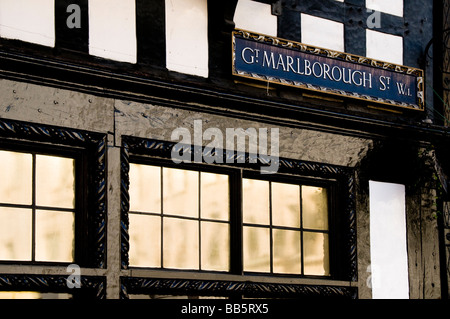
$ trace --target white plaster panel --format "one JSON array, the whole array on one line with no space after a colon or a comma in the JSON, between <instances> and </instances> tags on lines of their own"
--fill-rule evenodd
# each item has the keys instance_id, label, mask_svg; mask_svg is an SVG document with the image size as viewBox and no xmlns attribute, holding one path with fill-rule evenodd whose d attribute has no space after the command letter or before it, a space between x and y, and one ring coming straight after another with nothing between
<instances>
[{"instance_id":1,"label":"white plaster panel","mask_svg":"<svg viewBox=\"0 0 450 319\"><path fill-rule=\"evenodd\" d=\"M89 0L89 54L104 58L123 62L136 63L137 58L136 37L136 23L135 0Z\"/></svg>"},{"instance_id":2,"label":"white plaster panel","mask_svg":"<svg viewBox=\"0 0 450 319\"><path fill-rule=\"evenodd\" d=\"M51 47L55 46L55 33L54 0L0 0L0 37L19 40Z\"/></svg>"},{"instance_id":3,"label":"white plaster panel","mask_svg":"<svg viewBox=\"0 0 450 319\"><path fill-rule=\"evenodd\" d=\"M372 30L366 30L366 56L370 58L387 62L398 64L403 64L403 39L402 37L384 33Z\"/></svg>"},{"instance_id":4,"label":"white plaster panel","mask_svg":"<svg viewBox=\"0 0 450 319\"><path fill-rule=\"evenodd\" d=\"M317 17L301 13L301 31L302 43L342 52L345 50L344 40L344 27L342 23L337 22L330 20Z\"/></svg>"},{"instance_id":5,"label":"white plaster panel","mask_svg":"<svg viewBox=\"0 0 450 319\"><path fill-rule=\"evenodd\" d=\"M166 65L169 70L176 71L182 73L200 76L204 77L208 77L208 27L207 0L166 0Z\"/></svg>"},{"instance_id":6,"label":"white plaster panel","mask_svg":"<svg viewBox=\"0 0 450 319\"><path fill-rule=\"evenodd\" d=\"M277 17L271 14L271 5L249 0L239 0L235 11L234 20L236 28L276 37L277 35Z\"/></svg>"}]
</instances>

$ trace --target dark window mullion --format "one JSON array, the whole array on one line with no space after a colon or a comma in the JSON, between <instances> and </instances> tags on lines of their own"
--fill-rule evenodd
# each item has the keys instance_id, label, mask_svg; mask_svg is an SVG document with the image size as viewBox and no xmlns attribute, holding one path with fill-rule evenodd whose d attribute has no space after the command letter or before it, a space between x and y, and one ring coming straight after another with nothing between
<instances>
[{"instance_id":1,"label":"dark window mullion","mask_svg":"<svg viewBox=\"0 0 450 319\"><path fill-rule=\"evenodd\" d=\"M32 152L32 206L31 204L32 212L32 237L31 235L32 241L32 253L31 260L35 262L36 244L36 239L35 241L36 233L36 181L36 154Z\"/></svg>"},{"instance_id":2,"label":"dark window mullion","mask_svg":"<svg viewBox=\"0 0 450 319\"><path fill-rule=\"evenodd\" d=\"M160 167L160 213L161 219L160 240L160 244L161 242L160 251L160 258L161 268L164 268L164 261L163 256L164 258L163 250L164 240L164 236L163 232L164 228L164 203L163 205L164 192L163 185L164 187L163 174L163 167Z\"/></svg>"},{"instance_id":3,"label":"dark window mullion","mask_svg":"<svg viewBox=\"0 0 450 319\"><path fill-rule=\"evenodd\" d=\"M302 187L300 184L299 188L300 204L300 242L301 266L301 275L305 274L304 273L304 249L303 222L303 206L302 191Z\"/></svg>"},{"instance_id":4,"label":"dark window mullion","mask_svg":"<svg viewBox=\"0 0 450 319\"><path fill-rule=\"evenodd\" d=\"M273 221L272 214L272 182L269 181L269 232L270 246L269 250L270 264L270 273L273 273L273 228L272 219Z\"/></svg>"},{"instance_id":5,"label":"dark window mullion","mask_svg":"<svg viewBox=\"0 0 450 319\"><path fill-rule=\"evenodd\" d=\"M201 257L202 259L202 247L201 242L202 244L201 236L202 238L201 229L201 221L202 223L201 214L201 173L199 170L198 175L198 230L199 254L198 259L199 257L198 263L199 261L199 270L202 270Z\"/></svg>"},{"instance_id":6,"label":"dark window mullion","mask_svg":"<svg viewBox=\"0 0 450 319\"><path fill-rule=\"evenodd\" d=\"M243 189L242 185L243 177L243 170L238 170L237 172L229 175L230 213L230 271L232 274L243 275L243 247L244 249L243 240L243 204L242 200L243 196Z\"/></svg>"}]
</instances>

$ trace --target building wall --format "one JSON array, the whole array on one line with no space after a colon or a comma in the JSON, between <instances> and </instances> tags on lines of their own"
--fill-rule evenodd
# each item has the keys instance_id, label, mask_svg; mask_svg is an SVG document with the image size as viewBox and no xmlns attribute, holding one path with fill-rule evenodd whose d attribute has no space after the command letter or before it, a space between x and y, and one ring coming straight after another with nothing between
<instances>
[{"instance_id":1,"label":"building wall","mask_svg":"<svg viewBox=\"0 0 450 319\"><path fill-rule=\"evenodd\" d=\"M233 10L224 5L223 23L209 33L209 71L198 74L173 73L165 64L170 59L159 45L154 51L138 40L136 57L137 67L115 61L91 59L85 55L93 52L86 46L81 47L82 54L75 52L56 35L56 41L66 53L55 59L64 62L54 67L47 62L24 64L17 70L9 53L28 56L38 52L51 56L45 49L15 50L22 45L14 41L1 41L2 57L0 87L0 119L39 124L98 133L106 136L106 184L107 206L106 231L106 264L102 267L87 267L80 269L83 276L105 279L104 294L106 298L117 299L124 296L121 283L124 278L156 278L183 279L187 276L181 271L166 273L154 270L123 267L122 240L123 233L122 194L123 137L127 136L171 142L173 130L186 127L194 136L194 120L202 120L203 129L216 128L224 132L228 128L279 128L280 157L349 169L355 178L356 254L357 272L355 277L347 280L334 280L311 278L275 278L202 273L194 275L196 279L208 281L251 281L269 283L357 288L357 298L371 298L369 179L406 184L407 233L410 299L436 299L442 297L442 279L436 197L436 185L429 170L434 165L428 161L430 142L434 137L431 129L420 122L429 114L398 113L370 108L360 102L307 93L280 87L255 86L236 82L229 75L228 44ZM319 9L310 1L294 1L292 5L281 6L280 2L252 1L263 6L262 16L269 15L278 22L270 27L278 36L296 41L302 41L302 13L329 19L344 26L342 44L348 53L367 55L365 22L369 15L362 1L328 1ZM408 1L403 8L404 17L382 12L383 30L397 36L403 36L403 49L400 57L404 64L421 68L420 56L430 33L431 8L427 5L422 14L417 14L418 2ZM0 279L8 275L68 275L66 267L22 264L0 264ZM139 12L140 16L153 17L156 27L162 27L162 0L157 5ZM149 33L144 33L145 25L140 19L137 23L138 39L160 36L154 41L162 43L164 37L153 28ZM108 79L98 84L96 75L105 70ZM83 60L88 71L78 67L77 59ZM139 74L145 74L145 80L133 82ZM234 1L238 11L244 1ZM433 101L432 94L427 94L429 106ZM143 1L137 1L135 6L144 8ZM41 73L48 68L52 75ZM214 24L209 17L210 32ZM64 70L66 61L72 66ZM117 82L115 75L124 75ZM87 2L80 1L84 10ZM87 35L79 34L84 41ZM83 19L88 18L83 10Z\"/></svg>"}]
</instances>

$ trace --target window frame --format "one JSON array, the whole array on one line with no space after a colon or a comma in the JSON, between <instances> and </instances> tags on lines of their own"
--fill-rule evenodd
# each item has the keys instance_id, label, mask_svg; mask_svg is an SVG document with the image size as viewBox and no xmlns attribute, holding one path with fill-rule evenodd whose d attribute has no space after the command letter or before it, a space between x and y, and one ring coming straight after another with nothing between
<instances>
[{"instance_id":1,"label":"window frame","mask_svg":"<svg viewBox=\"0 0 450 319\"><path fill-rule=\"evenodd\" d=\"M236 239L231 230L234 224L237 220L232 211L236 209L231 203L236 201L231 199L233 190L232 182L236 177L236 171L223 167L219 167L215 168L201 164L191 163L193 164L184 164L186 163L175 164L172 160L157 158L150 158L141 156L131 155L129 159L129 164L149 165L164 168L169 168L182 169L191 171L222 174L229 176L230 217L228 221L216 221L222 223L227 223L230 227L230 246L235 246ZM159 269L167 271L176 270L176 271L199 272L207 272L230 273L231 269L235 269L232 265L236 262L233 259L233 255L230 248L230 254L229 258L230 264L230 271L219 271L201 270L201 262L199 262L199 270L165 268L161 265L160 267L150 267L128 266L131 268L144 268ZM209 222L209 219L200 217L182 217L170 214L167 214L166 218L178 218L182 219L195 220L200 222L205 220ZM158 214L152 213L143 213L141 214L165 217L164 211ZM139 213L129 210L128 211L127 221L130 214ZM201 243L201 237L198 242ZM198 249L202 249L200 245ZM164 250L162 246L160 250ZM162 252L160 256L164 256Z\"/></svg>"},{"instance_id":2,"label":"window frame","mask_svg":"<svg viewBox=\"0 0 450 319\"><path fill-rule=\"evenodd\" d=\"M106 136L102 134L44 125L28 123L10 120L0 119L0 148L3 150L56 156L69 157L75 159L75 201L74 205L75 217L74 260L70 262L30 261L1 260L0 264L48 265L55 266L62 266L74 263L82 267L106 268L106 170L106 159L105 155L106 147Z\"/></svg>"},{"instance_id":3,"label":"window frame","mask_svg":"<svg viewBox=\"0 0 450 319\"><path fill-rule=\"evenodd\" d=\"M308 185L326 185L333 199L329 203L329 210L336 212L330 215L330 227L330 268L333 272L332 276L303 276L286 274L248 273L243 271L242 253L238 254L232 253L241 249L243 224L241 220L233 212L238 208L241 212L242 192L241 178L248 174L257 174L259 180L263 176L258 174L261 163L251 163L248 159L251 154L245 153L247 161L243 164L172 163L176 168L196 169L220 173L230 170L230 211L231 215L230 240L230 271L222 276L215 272L221 280L201 280L199 274L212 273L208 271L168 270L164 269L160 271L149 268L152 278L127 276L121 278L122 285L121 298L128 298L128 294L175 294L237 296L269 296L281 287L286 287L285 279L301 279L323 280L325 286L294 284L290 292L285 292L285 296L329 296L351 298L355 297L355 289L348 286L348 281L357 281L356 242L356 222L354 194L354 170L350 168L281 158L279 173L266 177L276 181L289 180L300 184L300 180L309 182ZM171 150L177 143L122 135L121 164L121 266L123 270L137 268L129 266L129 235L128 231L129 193L129 165L137 159L147 163L171 163ZM256 292L243 284L234 286L236 275L244 281L249 279L254 286L265 290ZM331 286L325 283L347 280L347 287ZM183 150L194 154L199 148L187 144ZM258 281L261 275L268 277L274 282L270 285L263 281ZM176 274L177 279L168 279L172 274ZM145 270L136 272L145 274Z\"/></svg>"},{"instance_id":4,"label":"window frame","mask_svg":"<svg viewBox=\"0 0 450 319\"><path fill-rule=\"evenodd\" d=\"M41 155L69 158L74 160L74 207L70 208L46 207L38 205L35 199L29 204L0 203L0 207L29 209L32 211L31 260L6 260L0 259L0 263L14 263L39 264L43 265L48 264L52 265L59 264L63 265L73 263L82 258L81 252L87 248L78 244L86 242L82 238L83 234L87 232L85 223L83 222L85 211L83 208L84 204L82 198L86 197L86 191L84 187L83 188L85 175L83 171L83 163L85 160L85 154L78 152L83 149L78 149L62 147L57 147L50 145L37 145L34 143L20 141L20 142L5 141L0 138L0 151L6 151L32 155L32 166L36 166L36 156ZM74 212L74 253L72 261L59 262L55 261L36 260L36 215L38 210L65 212ZM32 193L36 192L36 171L32 168Z\"/></svg>"}]
</instances>

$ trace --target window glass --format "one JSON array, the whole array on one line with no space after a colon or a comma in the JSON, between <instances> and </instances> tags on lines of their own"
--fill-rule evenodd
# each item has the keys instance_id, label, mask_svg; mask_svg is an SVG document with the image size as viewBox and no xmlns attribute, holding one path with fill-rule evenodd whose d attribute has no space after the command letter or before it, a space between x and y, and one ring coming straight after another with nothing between
<instances>
[{"instance_id":1,"label":"window glass","mask_svg":"<svg viewBox=\"0 0 450 319\"><path fill-rule=\"evenodd\" d=\"M163 223L163 267L167 268L188 269L199 269L199 230L198 221L194 220L181 219L177 218L164 218Z\"/></svg>"},{"instance_id":2,"label":"window glass","mask_svg":"<svg viewBox=\"0 0 450 319\"><path fill-rule=\"evenodd\" d=\"M298 185L286 184L273 182L271 183L272 189L272 221L273 225L279 226L296 227L300 227L300 188Z\"/></svg>"},{"instance_id":3,"label":"window glass","mask_svg":"<svg viewBox=\"0 0 450 319\"><path fill-rule=\"evenodd\" d=\"M176 215L188 217L198 217L199 215L198 191L199 173L195 171L191 171L171 168L163 168L163 206L164 214L172 215Z\"/></svg>"},{"instance_id":4,"label":"window glass","mask_svg":"<svg viewBox=\"0 0 450 319\"><path fill-rule=\"evenodd\" d=\"M228 254L230 245L230 232L229 225L225 223L201 222L201 234L202 238L201 245L201 264L202 270L228 271L230 267Z\"/></svg>"},{"instance_id":5,"label":"window glass","mask_svg":"<svg viewBox=\"0 0 450 319\"><path fill-rule=\"evenodd\" d=\"M136 266L161 267L161 217L148 215L136 214L130 214L129 217L130 239L130 250L129 254L130 258L130 264Z\"/></svg>"},{"instance_id":6,"label":"window glass","mask_svg":"<svg viewBox=\"0 0 450 319\"><path fill-rule=\"evenodd\" d=\"M304 232L303 236L304 244L304 271L306 275L330 275L329 264L329 257L328 235L323 233Z\"/></svg>"},{"instance_id":7,"label":"window glass","mask_svg":"<svg viewBox=\"0 0 450 319\"><path fill-rule=\"evenodd\" d=\"M216 174L201 172L201 217L207 219L224 220L228 220L229 216L229 177L225 175Z\"/></svg>"},{"instance_id":8,"label":"window glass","mask_svg":"<svg viewBox=\"0 0 450 319\"><path fill-rule=\"evenodd\" d=\"M250 179L243 179L243 209L245 213L243 215L243 219L244 223L268 224L270 219L269 210L269 182L265 181L256 180Z\"/></svg>"},{"instance_id":9,"label":"window glass","mask_svg":"<svg viewBox=\"0 0 450 319\"><path fill-rule=\"evenodd\" d=\"M130 230L130 266L218 271L228 271L230 267L230 212L229 179L228 175L165 167L137 164L130 164L130 212L129 216ZM144 197L150 192L153 199L149 201ZM163 198L162 206L157 199Z\"/></svg>"},{"instance_id":10,"label":"window glass","mask_svg":"<svg viewBox=\"0 0 450 319\"><path fill-rule=\"evenodd\" d=\"M130 181L130 207L134 209L141 207L143 211L129 210L129 229L130 239L129 262L131 266L189 270L220 271L230 271L232 254L242 254L243 268L244 272L303 275L330 276L329 254L328 189L321 187L247 178L242 179L242 236L239 250L231 246L232 239L230 213L230 175L167 167L138 164L131 164L129 173ZM152 211L148 206L135 203L140 201L141 195L131 196L131 194L145 194L149 191L156 191L155 198L163 198L162 205L155 205L156 209ZM147 191L140 190L136 187L144 187Z\"/></svg>"},{"instance_id":11,"label":"window glass","mask_svg":"<svg viewBox=\"0 0 450 319\"><path fill-rule=\"evenodd\" d=\"M47 211L43 210L36 210L36 260L42 261L61 262L69 262L74 260L74 217L74 213L70 212Z\"/></svg>"},{"instance_id":12,"label":"window glass","mask_svg":"<svg viewBox=\"0 0 450 319\"><path fill-rule=\"evenodd\" d=\"M32 155L30 154L4 151L0 151L0 161L3 165L0 165L0 203L17 204L22 204L29 205L32 201Z\"/></svg>"},{"instance_id":13,"label":"window glass","mask_svg":"<svg viewBox=\"0 0 450 319\"><path fill-rule=\"evenodd\" d=\"M32 209L27 209L0 207L0 260L31 260L32 256Z\"/></svg>"},{"instance_id":14,"label":"window glass","mask_svg":"<svg viewBox=\"0 0 450 319\"><path fill-rule=\"evenodd\" d=\"M303 220L303 227L307 229L328 230L328 209L327 190L320 187L302 186L302 198Z\"/></svg>"},{"instance_id":15,"label":"window glass","mask_svg":"<svg viewBox=\"0 0 450 319\"><path fill-rule=\"evenodd\" d=\"M247 179L243 179L243 223L244 271L305 275L319 275L326 276L330 275L328 240L329 227L328 222L328 200L327 189L320 187Z\"/></svg>"},{"instance_id":16,"label":"window glass","mask_svg":"<svg viewBox=\"0 0 450 319\"><path fill-rule=\"evenodd\" d=\"M130 164L130 180L134 181L129 185L130 206L130 210L134 211L149 212L160 213L161 209L161 168L159 167L142 165Z\"/></svg>"},{"instance_id":17,"label":"window glass","mask_svg":"<svg viewBox=\"0 0 450 319\"><path fill-rule=\"evenodd\" d=\"M276 273L301 274L301 234L299 231L295 231L278 229L273 229L273 272Z\"/></svg>"},{"instance_id":18,"label":"window glass","mask_svg":"<svg viewBox=\"0 0 450 319\"><path fill-rule=\"evenodd\" d=\"M270 272L270 229L266 228L250 227L244 227L243 232L244 269L245 271L264 272Z\"/></svg>"},{"instance_id":19,"label":"window glass","mask_svg":"<svg viewBox=\"0 0 450 319\"><path fill-rule=\"evenodd\" d=\"M36 204L39 206L45 206L65 208L74 208L74 175L73 171L74 167L74 159L50 156L36 155Z\"/></svg>"}]
</instances>

